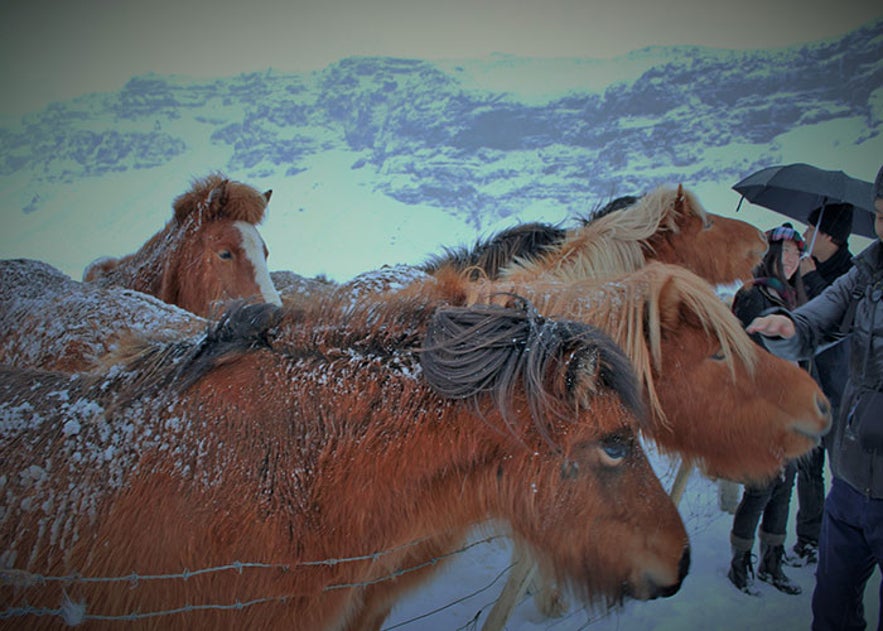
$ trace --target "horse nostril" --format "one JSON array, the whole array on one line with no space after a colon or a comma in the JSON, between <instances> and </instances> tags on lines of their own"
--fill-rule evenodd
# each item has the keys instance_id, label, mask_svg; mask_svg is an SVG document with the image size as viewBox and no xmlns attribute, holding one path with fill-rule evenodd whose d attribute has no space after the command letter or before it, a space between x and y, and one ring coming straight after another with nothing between
<instances>
[{"instance_id":1,"label":"horse nostril","mask_svg":"<svg viewBox=\"0 0 883 631\"><path fill-rule=\"evenodd\" d=\"M678 578L675 583L662 586L657 585L652 581L654 584L648 597L649 600L671 597L679 591L682 584L689 571L691 560L691 556L689 544L686 544L678 565Z\"/></svg>"},{"instance_id":2,"label":"horse nostril","mask_svg":"<svg viewBox=\"0 0 883 631\"><path fill-rule=\"evenodd\" d=\"M679 564L679 582L683 581L687 575L689 571L691 559L690 546L686 545Z\"/></svg>"},{"instance_id":3,"label":"horse nostril","mask_svg":"<svg viewBox=\"0 0 883 631\"><path fill-rule=\"evenodd\" d=\"M830 420L831 414L831 409L829 401L823 396L816 394L816 404L819 411L820 415Z\"/></svg>"}]
</instances>

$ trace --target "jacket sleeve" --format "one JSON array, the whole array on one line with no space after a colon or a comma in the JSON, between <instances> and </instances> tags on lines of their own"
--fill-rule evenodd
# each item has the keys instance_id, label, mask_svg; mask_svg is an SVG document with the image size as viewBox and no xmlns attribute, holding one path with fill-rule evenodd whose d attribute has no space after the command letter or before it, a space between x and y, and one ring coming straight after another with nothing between
<instances>
[{"instance_id":1,"label":"jacket sleeve","mask_svg":"<svg viewBox=\"0 0 883 631\"><path fill-rule=\"evenodd\" d=\"M854 288L861 282L859 270L854 266L848 273L841 276L819 295L792 312L777 311L791 317L795 325L795 335L791 338L764 338L764 344L771 352L786 359L799 360L810 359L819 347L833 342L838 338L841 321L849 305Z\"/></svg>"}]
</instances>

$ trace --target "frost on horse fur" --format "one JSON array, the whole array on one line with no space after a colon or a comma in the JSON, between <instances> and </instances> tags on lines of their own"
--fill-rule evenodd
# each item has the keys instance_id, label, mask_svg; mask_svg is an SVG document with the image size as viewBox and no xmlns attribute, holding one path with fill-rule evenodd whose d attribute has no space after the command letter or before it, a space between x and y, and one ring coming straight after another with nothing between
<instances>
[{"instance_id":1,"label":"frost on horse fur","mask_svg":"<svg viewBox=\"0 0 883 631\"><path fill-rule=\"evenodd\" d=\"M153 337L170 337L199 333L207 328L209 321L143 293L118 287L102 288L94 284L75 281L46 263L24 259L0 260L0 363L19 367L76 372L92 369L109 353L113 352L127 336L149 334Z\"/></svg>"},{"instance_id":2,"label":"frost on horse fur","mask_svg":"<svg viewBox=\"0 0 883 631\"><path fill-rule=\"evenodd\" d=\"M269 276L266 247L255 227L263 220L272 191L261 193L249 186L226 178L220 174L212 174L194 182L191 190L177 197L173 204L173 217L136 252L119 259L101 258L88 265L83 276L83 281L99 283L103 286L119 286L143 292L202 316L220 313L223 303L239 299L277 304L281 302Z\"/></svg>"},{"instance_id":3,"label":"frost on horse fur","mask_svg":"<svg viewBox=\"0 0 883 631\"><path fill-rule=\"evenodd\" d=\"M380 603L395 601L414 548L428 540L460 535L487 519L504 524L585 599L603 602L670 595L677 590L688 568L686 531L639 446L638 389L624 356L601 332L585 325L541 318L525 306L451 308L432 294L432 283L421 289L354 301L349 293L283 312L266 304L228 313L207 335L132 345L127 359L103 372L75 375L5 368L0 376L0 457L5 508L0 525L3 552L0 594L7 625L58 626L59 618L34 612L58 609L66 601L83 604L83 626L97 626L96 616L131 617L135 626L171 628L239 628L340 629L353 622L369 589Z\"/></svg>"}]
</instances>

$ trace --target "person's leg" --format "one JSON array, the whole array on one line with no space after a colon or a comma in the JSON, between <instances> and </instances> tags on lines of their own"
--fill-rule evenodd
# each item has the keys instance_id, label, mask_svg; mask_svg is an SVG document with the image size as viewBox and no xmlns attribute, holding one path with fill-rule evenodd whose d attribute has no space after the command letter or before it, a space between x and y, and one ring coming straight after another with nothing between
<instances>
[{"instance_id":1,"label":"person's leg","mask_svg":"<svg viewBox=\"0 0 883 631\"><path fill-rule=\"evenodd\" d=\"M746 485L744 489L742 499L735 511L730 538L732 557L728 576L731 582L739 589L749 594L757 594L752 585L754 573L751 555L758 523L772 491L772 485L761 487L757 487Z\"/></svg>"},{"instance_id":2,"label":"person's leg","mask_svg":"<svg viewBox=\"0 0 883 631\"><path fill-rule=\"evenodd\" d=\"M771 545L784 545L789 514L790 504L797 468L796 462L789 462L784 468L780 476L772 482L769 488L769 498L764 508L760 529L764 540Z\"/></svg>"},{"instance_id":3,"label":"person's leg","mask_svg":"<svg viewBox=\"0 0 883 631\"><path fill-rule=\"evenodd\" d=\"M798 462L797 488L798 508L796 519L796 530L797 540L794 546L794 552L809 562L814 562L820 532L824 505L825 493L824 472L825 450L819 445Z\"/></svg>"},{"instance_id":4,"label":"person's leg","mask_svg":"<svg viewBox=\"0 0 883 631\"><path fill-rule=\"evenodd\" d=\"M749 485L745 485L742 497L734 516L731 535L731 539L735 538L743 542L748 542L747 549L751 549L755 536L758 524L771 496L775 486L775 482L761 487Z\"/></svg>"},{"instance_id":5,"label":"person's leg","mask_svg":"<svg viewBox=\"0 0 883 631\"><path fill-rule=\"evenodd\" d=\"M867 501L867 507L865 519L865 534L878 568L883 574L883 499L871 499ZM883 629L883 606L878 608L878 629ZM878 596L878 603L883 604L883 581L881 581Z\"/></svg>"},{"instance_id":6,"label":"person's leg","mask_svg":"<svg viewBox=\"0 0 883 631\"><path fill-rule=\"evenodd\" d=\"M784 557L784 544L789 513L790 500L797 468L795 463L789 463L784 469L781 476L773 483L771 495L764 512L759 534L761 555L757 573L758 579L771 584L784 593L795 595L801 593L802 589L785 574L782 568Z\"/></svg>"},{"instance_id":7,"label":"person's leg","mask_svg":"<svg viewBox=\"0 0 883 631\"><path fill-rule=\"evenodd\" d=\"M864 618L863 598L865 586L874 568L875 561L871 548L866 541L863 528L866 512L866 498L843 481L835 479L826 500L819 545L819 558L816 573L816 583L812 598L813 623L811 628L815 631L830 630L859 630L867 628Z\"/></svg>"}]
</instances>

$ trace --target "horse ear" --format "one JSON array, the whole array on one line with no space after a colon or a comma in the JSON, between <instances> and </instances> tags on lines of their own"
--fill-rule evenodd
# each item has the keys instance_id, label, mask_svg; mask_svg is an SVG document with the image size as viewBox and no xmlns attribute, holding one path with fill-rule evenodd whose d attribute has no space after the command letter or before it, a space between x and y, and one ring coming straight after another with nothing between
<instances>
[{"instance_id":1,"label":"horse ear","mask_svg":"<svg viewBox=\"0 0 883 631\"><path fill-rule=\"evenodd\" d=\"M675 211L679 214L685 214L687 209L688 203L682 183L679 183L675 200L674 205Z\"/></svg>"},{"instance_id":2,"label":"horse ear","mask_svg":"<svg viewBox=\"0 0 883 631\"><path fill-rule=\"evenodd\" d=\"M663 330L677 328L681 315L681 308L682 298L681 293L674 279L669 276L664 282L659 292L658 304L660 327Z\"/></svg>"},{"instance_id":3,"label":"horse ear","mask_svg":"<svg viewBox=\"0 0 883 631\"><path fill-rule=\"evenodd\" d=\"M209 216L213 216L227 203L227 186L229 182L229 179L224 179L208 193L205 202L205 206L208 211Z\"/></svg>"},{"instance_id":4,"label":"horse ear","mask_svg":"<svg viewBox=\"0 0 883 631\"><path fill-rule=\"evenodd\" d=\"M265 203L269 203L272 193L272 189L269 189L263 193L263 197L265 201Z\"/></svg>"}]
</instances>

